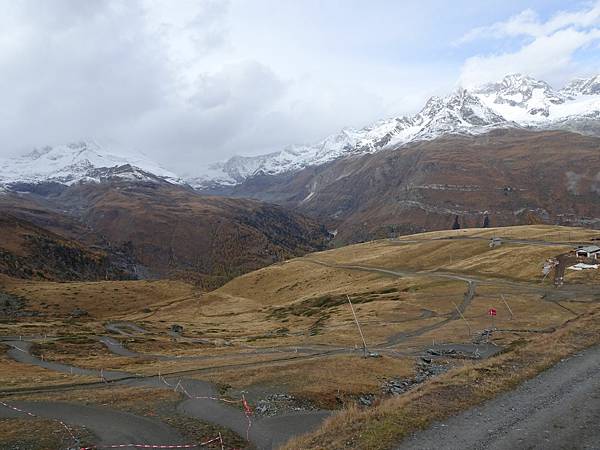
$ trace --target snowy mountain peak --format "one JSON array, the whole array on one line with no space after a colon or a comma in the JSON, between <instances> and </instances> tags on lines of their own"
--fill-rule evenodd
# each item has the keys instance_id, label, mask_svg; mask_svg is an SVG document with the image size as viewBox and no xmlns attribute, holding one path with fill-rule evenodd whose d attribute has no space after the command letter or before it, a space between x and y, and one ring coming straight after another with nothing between
<instances>
[{"instance_id":1,"label":"snowy mountain peak","mask_svg":"<svg viewBox=\"0 0 600 450\"><path fill-rule=\"evenodd\" d=\"M308 166L319 165L338 158L369 153L421 140L430 140L445 134L475 134L499 127L513 127L518 126L542 129L599 130L597 123L600 118L600 75L591 78L574 80L561 90L556 90L546 82L521 74L508 74L499 82L487 84L473 89L460 89L445 97L431 97L420 112L413 116L386 119L359 130L345 129L313 145L289 146L279 152L252 157L235 157L225 162L211 165L205 169L202 175L188 182L200 190L222 185L234 185L259 174L279 174L296 171ZM590 127L586 121L592 120L596 125Z\"/></svg>"},{"instance_id":2,"label":"snowy mountain peak","mask_svg":"<svg viewBox=\"0 0 600 450\"><path fill-rule=\"evenodd\" d=\"M554 90L548 83L526 76L519 74L512 74L504 77L501 82L488 84L476 89L475 93L481 96L483 100L489 104L491 102L498 105L505 105L523 110L528 114L548 117L552 105L558 105L564 103L567 98L561 93Z\"/></svg>"},{"instance_id":3,"label":"snowy mountain peak","mask_svg":"<svg viewBox=\"0 0 600 450\"><path fill-rule=\"evenodd\" d=\"M419 114L413 124L417 123L423 130L421 134L425 132L430 133L439 133L445 131L450 131L462 127L471 127L486 126L505 121L502 117L498 115L491 109L483 104L479 98L468 91L464 89L459 89L453 94L444 98L434 97L429 100Z\"/></svg>"},{"instance_id":4,"label":"snowy mountain peak","mask_svg":"<svg viewBox=\"0 0 600 450\"><path fill-rule=\"evenodd\" d=\"M182 183L178 177L150 160L144 155L138 152L129 152L125 153L106 149L94 141L82 141L63 145L48 146L34 150L22 156L0 161L0 185L7 186L26 183L35 184L49 182L70 185L80 182L98 182L109 179L134 180L142 181L152 179L158 179L173 183Z\"/></svg>"},{"instance_id":5,"label":"snowy mountain peak","mask_svg":"<svg viewBox=\"0 0 600 450\"><path fill-rule=\"evenodd\" d=\"M600 95L600 74L590 78L579 78L572 81L563 89L560 91L565 95L569 97L576 97L580 95Z\"/></svg>"}]
</instances>

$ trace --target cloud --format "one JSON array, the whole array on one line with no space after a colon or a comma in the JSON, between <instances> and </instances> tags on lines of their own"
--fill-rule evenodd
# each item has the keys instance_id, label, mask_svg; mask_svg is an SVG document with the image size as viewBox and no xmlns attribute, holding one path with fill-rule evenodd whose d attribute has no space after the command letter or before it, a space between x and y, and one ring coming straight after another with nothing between
<instances>
[{"instance_id":1,"label":"cloud","mask_svg":"<svg viewBox=\"0 0 600 450\"><path fill-rule=\"evenodd\" d=\"M503 22L498 22L490 26L476 28L465 34L457 43L461 44L483 39L522 38L519 48L515 51L477 55L467 58L461 69L460 84L467 87L493 81L507 73L523 73L553 82L562 82L576 71L574 54L600 40L600 1L584 9L572 12L560 12L543 22L534 11L527 9Z\"/></svg>"},{"instance_id":2,"label":"cloud","mask_svg":"<svg viewBox=\"0 0 600 450\"><path fill-rule=\"evenodd\" d=\"M509 37L527 36L534 37L543 37L565 28L586 28L600 24L600 2L597 2L589 8L573 12L562 11L555 14L546 22L542 21L536 12L528 8L505 21L495 23L489 26L478 27L471 30L456 41L456 44L461 44L473 41L479 39L499 39Z\"/></svg>"},{"instance_id":3,"label":"cloud","mask_svg":"<svg viewBox=\"0 0 600 450\"><path fill-rule=\"evenodd\" d=\"M140 5L135 2L100 2L58 1L38 3L39 2L18 2L0 20L0 28L9 30L8 37L0 42L0 95L3 100L0 124L0 138L5 146L23 146L34 143L41 137L48 142L60 142L84 136L103 134L151 109L160 107L173 86L173 81L167 67L163 63L164 49L144 33L145 22Z\"/></svg>"},{"instance_id":4,"label":"cloud","mask_svg":"<svg viewBox=\"0 0 600 450\"><path fill-rule=\"evenodd\" d=\"M248 150L240 145L234 146L232 141L239 141L239 136L250 135L246 145L251 145L253 137L251 131L286 93L287 86L267 67L255 61L245 61L225 66L217 72L198 75L193 88L193 95L149 111L130 123L117 134L120 142L130 142L132 146L140 147L159 160L169 148L177 156L169 161L169 166L185 173L193 173L196 165L200 165L203 161L220 159L237 152L244 153Z\"/></svg>"},{"instance_id":5,"label":"cloud","mask_svg":"<svg viewBox=\"0 0 600 450\"><path fill-rule=\"evenodd\" d=\"M520 71L557 78L578 68L577 52L596 43L599 3L571 12L562 12L544 21L530 8L506 21L464 32L477 25L477 14L498 17L493 7L461 0L423 5L422 0L386 1L384 9L362 2L341 2L244 0L51 0L0 0L0 99L0 156L37 147L90 138L118 147L139 149L172 170L193 172L196 166L238 154L254 154L278 150L289 144L315 142L347 126L360 127L386 117L417 112L429 95L444 95L459 77L466 83L499 78L507 72ZM515 52L498 52L488 36L521 44ZM464 34L460 48L449 45L453 36ZM467 26L461 10L468 5L473 13Z\"/></svg>"},{"instance_id":6,"label":"cloud","mask_svg":"<svg viewBox=\"0 0 600 450\"><path fill-rule=\"evenodd\" d=\"M93 138L110 145L141 150L169 167L191 172L198 165L240 153L256 153L275 150L292 143L317 140L347 124L363 124L382 115L381 99L344 79L333 83L301 72L283 75L272 68L277 59L260 61L261 52L251 53L251 46L241 46L248 54L237 52L230 36L230 2L223 0L180 0L176 3L162 0L100 0L89 2L74 0L54 0L50 2L0 0L2 8L0 43L0 141L4 155L28 150L32 147ZM271 38L268 43L283 54L282 62L291 56Z\"/></svg>"}]
</instances>

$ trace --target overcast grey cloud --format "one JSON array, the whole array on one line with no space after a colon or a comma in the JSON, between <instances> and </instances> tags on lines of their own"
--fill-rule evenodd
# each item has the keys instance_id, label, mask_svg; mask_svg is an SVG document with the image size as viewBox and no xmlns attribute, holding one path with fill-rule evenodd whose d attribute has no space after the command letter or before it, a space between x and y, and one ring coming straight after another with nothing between
<instances>
[{"instance_id":1,"label":"overcast grey cloud","mask_svg":"<svg viewBox=\"0 0 600 450\"><path fill-rule=\"evenodd\" d=\"M253 154L276 150L288 144L313 142L346 126L360 127L381 118L417 111L429 95L442 95L459 85L500 77L507 71L523 71L559 82L571 76L598 68L597 54L585 50L597 44L599 3L552 0L508 1L493 6L465 0L455 2L431 1L252 0L0 0L0 157L39 146L92 138L110 146L139 149L175 171L193 174L196 166L238 154Z\"/></svg>"}]
</instances>

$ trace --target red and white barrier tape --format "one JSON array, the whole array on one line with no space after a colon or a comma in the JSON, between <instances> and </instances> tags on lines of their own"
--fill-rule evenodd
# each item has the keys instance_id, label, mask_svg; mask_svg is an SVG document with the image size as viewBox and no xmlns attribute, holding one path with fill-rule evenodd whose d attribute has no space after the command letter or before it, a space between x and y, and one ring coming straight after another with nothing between
<instances>
[{"instance_id":1,"label":"red and white barrier tape","mask_svg":"<svg viewBox=\"0 0 600 450\"><path fill-rule=\"evenodd\" d=\"M216 401L220 401L225 403L236 404L243 403L243 400L233 400L221 397L207 396L195 396L190 394L181 382L181 379L179 379L176 385L170 383L163 377L162 377L159 372L158 376L159 380L169 387L173 388L175 392L180 392L187 396L188 398L193 399L203 399Z\"/></svg>"},{"instance_id":2,"label":"red and white barrier tape","mask_svg":"<svg viewBox=\"0 0 600 450\"><path fill-rule=\"evenodd\" d=\"M253 415L253 411L243 394L241 400L232 400L220 397L204 396L194 396L189 393L182 384L180 378L176 385L169 383L159 372L158 375L159 380L169 387L173 388L175 392L180 392L187 396L190 399L203 399L216 401L220 401L226 403L237 404L241 403L244 409L244 413L248 422L246 433L246 440L250 441L249 440L249 436L250 430L252 426L252 421L251 416Z\"/></svg>"},{"instance_id":3,"label":"red and white barrier tape","mask_svg":"<svg viewBox=\"0 0 600 450\"><path fill-rule=\"evenodd\" d=\"M8 404L4 402L0 401L0 405L18 412L28 415L28 416L41 419L42 417L36 415L28 411L23 410L14 406ZM69 427L62 421L54 418L50 418L49 420L52 420L60 424L67 432L71 438L74 442L78 443L78 440Z\"/></svg>"},{"instance_id":4,"label":"red and white barrier tape","mask_svg":"<svg viewBox=\"0 0 600 450\"><path fill-rule=\"evenodd\" d=\"M203 447L212 443L219 442L223 450L224 448L224 442L221 433L216 437L203 442L192 444L130 444L96 445L80 447L80 450L118 449L119 448L135 448L158 449L177 449L198 448ZM30 412L8 404L4 402L0 401L0 405L12 410L22 413L34 418L43 419L43 417L38 416ZM69 427L61 420L53 418L48 418L60 424L68 433L75 443L79 442Z\"/></svg>"},{"instance_id":5,"label":"red and white barrier tape","mask_svg":"<svg viewBox=\"0 0 600 450\"><path fill-rule=\"evenodd\" d=\"M176 449L197 448L205 446L219 441L223 449L223 441L221 435L216 437L207 441L195 444L173 444L169 445L147 444L119 444L111 445L95 446L81 447L80 450L94 450L105 449L128 448L137 448L160 449Z\"/></svg>"}]
</instances>

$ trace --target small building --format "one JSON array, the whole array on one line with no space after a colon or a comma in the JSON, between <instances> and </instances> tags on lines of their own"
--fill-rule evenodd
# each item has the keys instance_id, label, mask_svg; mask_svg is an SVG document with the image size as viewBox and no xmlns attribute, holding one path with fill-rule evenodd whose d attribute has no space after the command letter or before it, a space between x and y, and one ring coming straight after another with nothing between
<instances>
[{"instance_id":1,"label":"small building","mask_svg":"<svg viewBox=\"0 0 600 450\"><path fill-rule=\"evenodd\" d=\"M502 239L498 237L492 237L490 241L489 246L490 248L494 248L500 246L502 243Z\"/></svg>"},{"instance_id":2,"label":"small building","mask_svg":"<svg viewBox=\"0 0 600 450\"><path fill-rule=\"evenodd\" d=\"M578 257L596 259L594 260L600 259L600 247L595 245L590 245L592 246L588 246L577 248L576 251L576 256Z\"/></svg>"}]
</instances>

